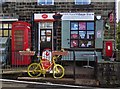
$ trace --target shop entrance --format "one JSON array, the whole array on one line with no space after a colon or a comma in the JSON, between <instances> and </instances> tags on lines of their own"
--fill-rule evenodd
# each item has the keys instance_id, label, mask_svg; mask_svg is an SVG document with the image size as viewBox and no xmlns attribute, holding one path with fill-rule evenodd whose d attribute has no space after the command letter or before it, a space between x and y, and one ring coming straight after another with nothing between
<instances>
[{"instance_id":1,"label":"shop entrance","mask_svg":"<svg viewBox=\"0 0 120 89\"><path fill-rule=\"evenodd\" d=\"M39 55L42 55L42 52L46 49L50 49L51 51L53 47L51 46L53 45L52 42L53 44L52 39L52 34L53 26L53 22L49 22L45 21L47 22L39 22L39 29L38 34L39 32L38 37L39 35L38 39L39 43L38 41L39 44L38 45Z\"/></svg>"}]
</instances>

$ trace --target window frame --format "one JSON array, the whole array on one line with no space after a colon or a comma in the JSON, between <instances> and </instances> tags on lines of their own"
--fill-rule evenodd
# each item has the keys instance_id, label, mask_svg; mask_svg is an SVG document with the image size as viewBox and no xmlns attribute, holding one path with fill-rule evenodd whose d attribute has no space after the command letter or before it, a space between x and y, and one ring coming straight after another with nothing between
<instances>
[{"instance_id":1,"label":"window frame","mask_svg":"<svg viewBox=\"0 0 120 89\"><path fill-rule=\"evenodd\" d=\"M91 48L95 48L95 21L74 21L70 21L70 48ZM94 30L88 30L87 27L87 23L89 23L89 22L93 22L94 24ZM74 23L78 22L76 23L78 23L78 29L76 30L72 30L71 28L71 24ZM85 22L86 24L85 23L86 29L84 30L85 29L81 30L79 28L80 28L79 25L80 27L79 23L82 23L80 22ZM82 41L87 42L86 46L84 47L80 46L80 41ZM75 44L78 46L74 47L73 47L72 42L73 41L75 40L79 41L77 43L79 44ZM83 33L85 32L85 34L84 38L80 38L80 32L84 32ZM94 37L90 36L92 38L88 38L88 34L90 34L87 32L91 32L90 35L93 31L93 36ZM77 38L72 37L73 34L71 33L78 33L75 37ZM90 43L91 41L91 47L88 46L88 42ZM78 38L77 36L78 34ZM84 42L84 44L85 44L85 43ZM93 45L93 46L92 47L92 45Z\"/></svg>"},{"instance_id":2,"label":"window frame","mask_svg":"<svg viewBox=\"0 0 120 89\"><path fill-rule=\"evenodd\" d=\"M41 4L41 2L40 4L41 0L37 0L37 4L40 5L54 5L54 0L51 0L53 2L51 4L47 4L47 3L49 0L44 0L45 2L45 4Z\"/></svg>"}]
</instances>

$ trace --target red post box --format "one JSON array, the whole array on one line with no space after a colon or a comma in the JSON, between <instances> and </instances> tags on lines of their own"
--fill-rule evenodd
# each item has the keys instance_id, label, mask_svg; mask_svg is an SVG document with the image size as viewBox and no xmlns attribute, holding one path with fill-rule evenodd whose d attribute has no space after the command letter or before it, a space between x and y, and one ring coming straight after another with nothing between
<instances>
[{"instance_id":1,"label":"red post box","mask_svg":"<svg viewBox=\"0 0 120 89\"><path fill-rule=\"evenodd\" d=\"M14 22L12 25L12 65L26 65L30 64L31 60L31 57L30 56L22 55L19 54L19 51L21 51L25 50L29 48L30 50L31 46L31 31L30 27L31 25L29 23L21 21L16 21L18 22Z\"/></svg>"},{"instance_id":2,"label":"red post box","mask_svg":"<svg viewBox=\"0 0 120 89\"><path fill-rule=\"evenodd\" d=\"M113 48L112 41L106 41L105 44L105 52L106 56L111 57L112 57Z\"/></svg>"}]
</instances>

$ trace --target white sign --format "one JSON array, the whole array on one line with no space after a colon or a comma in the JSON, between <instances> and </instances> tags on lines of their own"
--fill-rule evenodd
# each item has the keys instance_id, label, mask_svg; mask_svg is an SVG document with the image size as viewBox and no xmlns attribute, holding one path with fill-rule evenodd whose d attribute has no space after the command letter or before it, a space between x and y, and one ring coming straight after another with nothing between
<instances>
[{"instance_id":1,"label":"white sign","mask_svg":"<svg viewBox=\"0 0 120 89\"><path fill-rule=\"evenodd\" d=\"M43 13L41 14L34 14L34 21L43 20L54 20L53 15L56 13Z\"/></svg>"},{"instance_id":2,"label":"white sign","mask_svg":"<svg viewBox=\"0 0 120 89\"><path fill-rule=\"evenodd\" d=\"M62 16L62 20L80 20L85 21L83 20L93 21L94 19L94 13L92 12L82 12L84 13L80 12L82 13L60 13L64 16Z\"/></svg>"}]
</instances>

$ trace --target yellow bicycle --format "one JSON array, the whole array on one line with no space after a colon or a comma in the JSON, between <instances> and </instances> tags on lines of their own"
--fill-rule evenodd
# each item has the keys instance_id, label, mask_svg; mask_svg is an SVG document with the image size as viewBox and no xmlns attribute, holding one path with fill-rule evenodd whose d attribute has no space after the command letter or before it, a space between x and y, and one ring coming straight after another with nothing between
<instances>
[{"instance_id":1,"label":"yellow bicycle","mask_svg":"<svg viewBox=\"0 0 120 89\"><path fill-rule=\"evenodd\" d=\"M41 75L42 73L45 78L45 74L48 72L52 71L54 79L55 78L62 78L64 75L64 69L62 65L58 64L57 65L55 61L60 57L60 55L56 56L56 55L52 57L52 62L51 62L47 59L42 59L42 57L38 57L40 58L40 62L38 63L33 63L29 65L27 71L29 76L32 77L37 77Z\"/></svg>"}]
</instances>

